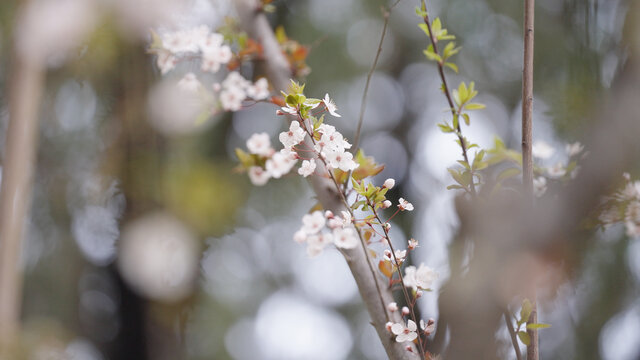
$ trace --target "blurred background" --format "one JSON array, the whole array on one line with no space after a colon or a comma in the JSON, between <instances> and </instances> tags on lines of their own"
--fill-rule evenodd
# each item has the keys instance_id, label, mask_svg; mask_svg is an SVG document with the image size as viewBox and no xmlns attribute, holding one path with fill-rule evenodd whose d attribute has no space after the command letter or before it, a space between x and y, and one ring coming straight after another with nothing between
<instances>
[{"instance_id":1,"label":"blurred background","mask_svg":"<svg viewBox=\"0 0 640 360\"><path fill-rule=\"evenodd\" d=\"M217 115L200 124L184 118L168 125L154 111L153 95L165 79L178 79L188 72L200 72L198 63L184 63L164 78L146 49L150 42L150 29L179 29L205 24L214 29L224 24L224 16L234 16L233 0L152 1L148 0L32 0L29 4L11 1L0 2L0 148L4 149L15 42L46 62L46 81L39 106L37 160L21 261L24 272L22 315L24 350L28 359L386 359L343 257L334 249L309 260L303 246L291 241L302 217L315 203L309 185L297 175L270 181L265 187L252 186L245 175L232 171L237 164L234 152L254 132L268 132L274 143L285 125L271 104L259 104L238 112ZM410 236L421 241L411 260L438 269L441 283L449 276L449 246L459 227L447 167L455 165L460 153L452 135L441 133L435 125L448 117L436 69L421 54L427 43L414 12L418 1L402 0L393 11L366 109L362 148L386 166L377 180L393 177L398 183L390 198L407 197L417 209L393 223L392 237L403 247ZM640 7L634 0L538 0L536 12L534 137L560 150L542 166L565 160L564 144L582 140L596 121L608 120L594 115L625 79L625 69L638 62ZM539 334L542 359L640 359L640 241L625 236L624 225L601 232L587 233L565 282L541 296L539 320L553 325ZM430 13L439 16L463 48L457 59L460 75L449 74L450 83L473 80L487 109L473 114L466 136L483 147L491 147L496 134L510 147L519 149L523 8L520 0L429 0ZM366 76L375 54L383 25L380 0L277 0L270 21L283 25L289 37L310 46L306 94L317 98L330 93L343 117L329 120L349 138L353 138ZM424 318L438 318L438 285L418 302ZM506 330L497 333L504 359L514 358ZM240 69L248 79L255 75L249 67Z\"/></svg>"}]
</instances>

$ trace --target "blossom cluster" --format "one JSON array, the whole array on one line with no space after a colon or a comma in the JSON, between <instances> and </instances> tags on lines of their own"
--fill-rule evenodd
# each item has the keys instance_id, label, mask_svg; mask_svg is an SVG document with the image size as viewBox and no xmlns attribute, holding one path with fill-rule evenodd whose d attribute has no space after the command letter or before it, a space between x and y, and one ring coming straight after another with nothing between
<instances>
[{"instance_id":1,"label":"blossom cluster","mask_svg":"<svg viewBox=\"0 0 640 360\"><path fill-rule=\"evenodd\" d=\"M208 27L203 25L189 29L172 32L166 32L159 36L155 35L155 40L150 50L157 53L157 65L163 75L175 68L179 61L199 59L201 72L217 73L223 65L227 64L232 60L233 54L231 47L226 43L223 34L211 31ZM260 78L254 83L246 79L238 71L231 71L221 83L214 83L212 87L217 99L215 110L221 109L225 111L239 111L242 107L243 101L250 99L257 101L266 99L270 96L269 84L265 78ZM194 73L189 72L178 82L178 87L185 91L209 93L207 87L203 86Z\"/></svg>"},{"instance_id":2,"label":"blossom cluster","mask_svg":"<svg viewBox=\"0 0 640 360\"><path fill-rule=\"evenodd\" d=\"M201 57L201 71L216 73L221 66L229 62L232 58L232 52L230 46L224 44L224 39L223 35L211 31L208 26L203 25L194 28L164 33L160 38L162 49L158 55L157 64L163 74L165 74L173 69L178 62L180 58L187 58L191 56L197 56Z\"/></svg>"},{"instance_id":3,"label":"blossom cluster","mask_svg":"<svg viewBox=\"0 0 640 360\"><path fill-rule=\"evenodd\" d=\"M619 190L612 195L604 198L601 211L598 218L602 225L606 228L619 223L624 223L627 235L632 237L636 237L640 236L640 181L632 181L629 173L624 173L625 185Z\"/></svg>"},{"instance_id":4,"label":"blossom cluster","mask_svg":"<svg viewBox=\"0 0 640 360\"><path fill-rule=\"evenodd\" d=\"M343 171L350 171L355 169L360 165L355 162L352 154L347 150L351 148L351 144L333 126L322 123L314 126L306 119L299 115L300 107L289 105L278 110L278 114L286 114L295 115L299 117L290 122L289 129L280 133L278 139L284 148L277 152L272 146L267 133L254 134L248 139L246 144L250 155L255 156L243 162L241 150L237 151L241 161L246 168L252 184L260 186L266 184L270 178L279 178L291 171L299 159L303 160L298 170L299 175L307 177L315 173L318 161L322 162L328 171L339 169ZM338 116L335 105L327 93L323 100L313 99L305 100L307 110L317 109L322 103L323 108L318 111L327 111L334 116ZM307 158L301 156L298 152L306 154ZM311 145L304 143L306 137Z\"/></svg>"},{"instance_id":5,"label":"blossom cluster","mask_svg":"<svg viewBox=\"0 0 640 360\"><path fill-rule=\"evenodd\" d=\"M547 178L557 180L564 178L575 179L580 168L574 159L583 152L584 146L578 142L565 145L565 150L569 160L566 166L561 161L552 166L539 169L540 176L533 178L533 189L535 197L541 197L547 191ZM555 153L555 149L544 141L537 141L532 146L532 153L533 157L542 160L550 159ZM587 154L585 152L583 156Z\"/></svg>"},{"instance_id":6,"label":"blossom cluster","mask_svg":"<svg viewBox=\"0 0 640 360\"><path fill-rule=\"evenodd\" d=\"M313 213L304 215L302 219L302 226L294 235L294 240L299 243L307 243L307 254L311 257L319 255L327 245L332 244L341 249L352 249L356 247L359 241L356 231L352 224L350 212L342 211L342 217L337 217L330 211L326 211L324 214L320 211L314 211Z\"/></svg>"},{"instance_id":7,"label":"blossom cluster","mask_svg":"<svg viewBox=\"0 0 640 360\"><path fill-rule=\"evenodd\" d=\"M386 329L395 336L396 342L412 342L418 338L418 328L416 323L412 320L408 319L405 326L404 322L400 323L386 322ZM420 330L424 335L428 336L435 331L435 319L429 319L427 323L421 319L420 322ZM388 311L394 312L398 310L397 304L393 302L388 305ZM407 307L403 307L402 311L403 317L411 313Z\"/></svg>"}]
</instances>

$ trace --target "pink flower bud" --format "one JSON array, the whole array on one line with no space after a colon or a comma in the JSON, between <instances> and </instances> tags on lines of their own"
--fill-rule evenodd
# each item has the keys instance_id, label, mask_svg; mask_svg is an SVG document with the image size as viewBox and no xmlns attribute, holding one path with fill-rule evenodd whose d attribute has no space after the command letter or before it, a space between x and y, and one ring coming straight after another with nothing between
<instances>
[{"instance_id":1,"label":"pink flower bud","mask_svg":"<svg viewBox=\"0 0 640 360\"><path fill-rule=\"evenodd\" d=\"M391 322L387 322L385 325L386 330L389 332L391 332L391 330L393 323Z\"/></svg>"},{"instance_id":2,"label":"pink flower bud","mask_svg":"<svg viewBox=\"0 0 640 360\"><path fill-rule=\"evenodd\" d=\"M409 315L410 313L410 311L408 307L404 306L402 309L402 312L403 316Z\"/></svg>"},{"instance_id":3,"label":"pink flower bud","mask_svg":"<svg viewBox=\"0 0 640 360\"><path fill-rule=\"evenodd\" d=\"M389 179L386 179L383 185L384 188L391 189L395 186L395 180L391 178L387 178Z\"/></svg>"},{"instance_id":4,"label":"pink flower bud","mask_svg":"<svg viewBox=\"0 0 640 360\"><path fill-rule=\"evenodd\" d=\"M384 223L383 226L386 230L386 231L390 231L391 227L391 224L389 223Z\"/></svg>"},{"instance_id":5,"label":"pink flower bud","mask_svg":"<svg viewBox=\"0 0 640 360\"><path fill-rule=\"evenodd\" d=\"M396 302L392 302L388 304L388 307L387 307L390 312L394 312L398 310L398 307Z\"/></svg>"},{"instance_id":6,"label":"pink flower bud","mask_svg":"<svg viewBox=\"0 0 640 360\"><path fill-rule=\"evenodd\" d=\"M382 208L384 209L388 208L392 206L392 202L389 200L385 200L382 204Z\"/></svg>"},{"instance_id":7,"label":"pink flower bud","mask_svg":"<svg viewBox=\"0 0 640 360\"><path fill-rule=\"evenodd\" d=\"M325 211L325 214L324 214L327 219L330 219L334 217L334 214L329 210Z\"/></svg>"},{"instance_id":8,"label":"pink flower bud","mask_svg":"<svg viewBox=\"0 0 640 360\"><path fill-rule=\"evenodd\" d=\"M423 291L419 290L417 290L416 294L416 298L420 298L423 294Z\"/></svg>"}]
</instances>

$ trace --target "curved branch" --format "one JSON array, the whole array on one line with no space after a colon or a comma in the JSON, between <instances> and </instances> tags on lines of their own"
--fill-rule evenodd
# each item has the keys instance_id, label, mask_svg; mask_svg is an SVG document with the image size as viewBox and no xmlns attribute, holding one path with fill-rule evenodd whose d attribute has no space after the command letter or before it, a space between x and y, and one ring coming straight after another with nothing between
<instances>
[{"instance_id":1,"label":"curved branch","mask_svg":"<svg viewBox=\"0 0 640 360\"><path fill-rule=\"evenodd\" d=\"M385 326L387 321L398 322L402 321L398 312L388 314L384 305L394 300L390 289L383 284L380 274L371 271L373 267L369 256L361 247L342 252L345 258L357 284L362 299L371 317L372 323L390 359L417 359L416 348L413 353L405 350L406 343L398 343L394 341ZM272 85L278 90L286 90L292 75L289 65L282 53L266 16L259 11L259 4L254 0L237 0L235 3L241 25L250 36L260 42L263 48L267 75ZM310 177L311 184L318 199L325 209L331 210L335 213L345 209L338 193L330 180L317 177Z\"/></svg>"}]
</instances>

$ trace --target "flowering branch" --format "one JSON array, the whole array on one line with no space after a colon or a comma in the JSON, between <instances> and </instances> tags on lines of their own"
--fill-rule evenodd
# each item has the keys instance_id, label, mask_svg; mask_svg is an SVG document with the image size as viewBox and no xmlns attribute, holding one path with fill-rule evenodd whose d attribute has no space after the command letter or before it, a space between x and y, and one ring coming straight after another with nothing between
<instances>
[{"instance_id":1,"label":"flowering branch","mask_svg":"<svg viewBox=\"0 0 640 360\"><path fill-rule=\"evenodd\" d=\"M390 359L415 359L415 354L408 352L402 344L393 340L389 335L386 325L388 321L398 321L398 316L390 317L384 308L380 308L379 298L383 299L382 303L389 303L394 300L390 290L380 289L378 275L371 273L371 261L367 252L351 249L342 251L356 282L363 301L366 305L377 333L386 352ZM264 50L265 66L269 80L276 89L285 90L292 75L287 62L284 57L266 18L263 14L256 11L259 7L255 0L239 0L235 2L240 19L240 23L251 36L259 41ZM337 213L344 209L340 198L325 179L314 175L310 181L317 196L323 207Z\"/></svg>"}]
</instances>

